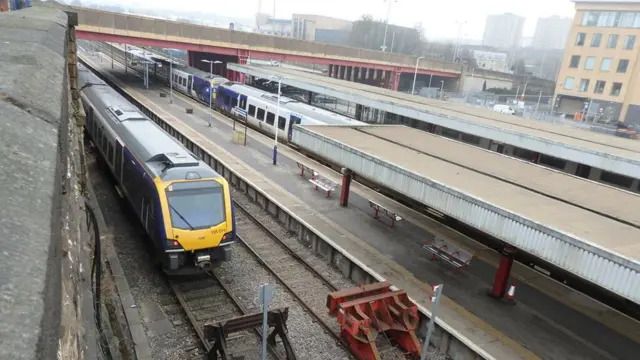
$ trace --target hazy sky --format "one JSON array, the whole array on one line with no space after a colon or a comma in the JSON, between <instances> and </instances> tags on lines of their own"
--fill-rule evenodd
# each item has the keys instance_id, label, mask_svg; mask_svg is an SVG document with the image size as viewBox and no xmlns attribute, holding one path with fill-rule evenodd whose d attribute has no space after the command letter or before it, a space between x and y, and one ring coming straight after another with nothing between
<instances>
[{"instance_id":1,"label":"hazy sky","mask_svg":"<svg viewBox=\"0 0 640 360\"><path fill-rule=\"evenodd\" d=\"M524 36L532 36L537 18L555 15L572 17L574 13L574 3L570 0L392 0L390 23L405 26L412 26L421 21L429 38L456 37L458 32L458 26L455 22L461 20L467 22L462 31L466 38L481 39L487 14L510 12L527 17ZM276 0L276 17L289 19L292 13L312 13L355 20L365 13L381 19L386 18L389 0ZM181 1L171 0L135 0L137 5L170 9L182 9L194 11L213 12L226 16L250 18L257 12L259 0L185 0ZM274 0L262 0L262 12L272 13ZM102 0L101 3L118 4L128 4L127 0Z\"/></svg>"}]
</instances>

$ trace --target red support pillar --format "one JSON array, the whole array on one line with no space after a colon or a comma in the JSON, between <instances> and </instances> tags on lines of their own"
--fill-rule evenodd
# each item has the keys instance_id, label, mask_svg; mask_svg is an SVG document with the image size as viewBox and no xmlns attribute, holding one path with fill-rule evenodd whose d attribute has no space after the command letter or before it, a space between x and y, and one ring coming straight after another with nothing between
<instances>
[{"instance_id":1,"label":"red support pillar","mask_svg":"<svg viewBox=\"0 0 640 360\"><path fill-rule=\"evenodd\" d=\"M513 247L506 244L501 253L501 257L499 267L497 271L490 295L492 297L499 299L504 298L506 293L507 288L511 270L514 259L517 250Z\"/></svg>"},{"instance_id":2,"label":"red support pillar","mask_svg":"<svg viewBox=\"0 0 640 360\"><path fill-rule=\"evenodd\" d=\"M352 170L351 170L347 168L342 168L342 174L343 174L341 190L340 205L344 207L348 207L348 201L350 189L350 185L352 180L353 174Z\"/></svg>"},{"instance_id":3,"label":"red support pillar","mask_svg":"<svg viewBox=\"0 0 640 360\"><path fill-rule=\"evenodd\" d=\"M187 65L191 67L193 63L192 58L193 52L189 50L187 50Z\"/></svg>"},{"instance_id":4,"label":"red support pillar","mask_svg":"<svg viewBox=\"0 0 640 360\"><path fill-rule=\"evenodd\" d=\"M400 79L401 72L399 70L395 70L397 71L393 72L394 78L393 77L392 90L394 91L398 91Z\"/></svg>"},{"instance_id":5,"label":"red support pillar","mask_svg":"<svg viewBox=\"0 0 640 360\"><path fill-rule=\"evenodd\" d=\"M536 164L538 164L540 156L540 153L536 152L534 152L533 155L532 162Z\"/></svg>"}]
</instances>

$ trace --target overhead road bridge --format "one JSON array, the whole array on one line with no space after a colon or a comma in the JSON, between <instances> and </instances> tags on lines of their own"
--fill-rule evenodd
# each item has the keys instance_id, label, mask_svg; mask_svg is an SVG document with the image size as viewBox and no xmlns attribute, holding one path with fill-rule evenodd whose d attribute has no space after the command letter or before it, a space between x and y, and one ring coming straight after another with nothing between
<instances>
[{"instance_id":1,"label":"overhead road bridge","mask_svg":"<svg viewBox=\"0 0 640 360\"><path fill-rule=\"evenodd\" d=\"M636 179L640 179L640 142L606 135L575 128L537 121L527 121L515 116L501 114L485 109L478 109L393 91L352 81L346 81L324 76L273 66L259 66L240 64L229 64L228 68L257 78L280 77L283 84L311 92L351 102L360 106L386 112L384 122L406 124L435 133L435 127L453 130L463 134L469 134L477 140L474 144L482 147L511 155L504 150L509 146L527 150L532 153L531 161L539 163L541 154L568 161L564 171L598 181L602 170ZM356 108L356 120L363 110ZM637 189L639 184L637 180L633 187Z\"/></svg>"},{"instance_id":2,"label":"overhead road bridge","mask_svg":"<svg viewBox=\"0 0 640 360\"><path fill-rule=\"evenodd\" d=\"M246 63L247 58L341 66L351 69L363 68L378 72L383 77L392 82L389 86L397 85L401 73L414 73L416 57L344 46L333 45L239 31L178 22L129 14L124 14L79 7L61 5L65 10L77 13L79 22L76 32L79 39L143 45L165 48L183 49L192 52L214 53L233 57L235 62ZM433 60L422 59L419 64L418 73L448 78L459 78L462 72L462 64ZM197 61L193 61L194 56L190 55L188 57L193 66L198 66Z\"/></svg>"},{"instance_id":3,"label":"overhead road bridge","mask_svg":"<svg viewBox=\"0 0 640 360\"><path fill-rule=\"evenodd\" d=\"M359 176L392 190L503 241L507 246L522 250L632 302L640 305L640 246L637 241L640 235L638 228L593 213L589 211L500 180L453 163L447 162L417 151L413 148L388 140L394 132L394 127L389 127L389 136L380 133L370 134L365 127L361 128L328 126L296 126L293 131L293 142L306 151L352 171ZM504 293L513 258L513 252L507 251L496 276L496 284L501 284L495 295Z\"/></svg>"}]
</instances>

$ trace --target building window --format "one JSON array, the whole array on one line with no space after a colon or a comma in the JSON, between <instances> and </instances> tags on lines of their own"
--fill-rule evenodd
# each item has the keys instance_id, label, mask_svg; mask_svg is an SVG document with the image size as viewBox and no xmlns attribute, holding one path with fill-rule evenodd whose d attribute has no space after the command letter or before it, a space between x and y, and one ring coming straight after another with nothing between
<instances>
[{"instance_id":1,"label":"building window","mask_svg":"<svg viewBox=\"0 0 640 360\"><path fill-rule=\"evenodd\" d=\"M601 43L602 35L601 33L596 33L592 35L591 47L599 47Z\"/></svg>"},{"instance_id":2,"label":"building window","mask_svg":"<svg viewBox=\"0 0 640 360\"><path fill-rule=\"evenodd\" d=\"M573 89L574 77L566 77L564 83L564 89L571 90Z\"/></svg>"},{"instance_id":3,"label":"building window","mask_svg":"<svg viewBox=\"0 0 640 360\"><path fill-rule=\"evenodd\" d=\"M598 12L594 12L586 11L588 12L584 12L581 26L597 26L598 16L599 18L599 14Z\"/></svg>"},{"instance_id":4,"label":"building window","mask_svg":"<svg viewBox=\"0 0 640 360\"><path fill-rule=\"evenodd\" d=\"M611 58L603 58L601 63L601 67L600 70L603 71L609 71L611 66L612 60Z\"/></svg>"},{"instance_id":5,"label":"building window","mask_svg":"<svg viewBox=\"0 0 640 360\"><path fill-rule=\"evenodd\" d=\"M584 69L587 70L593 70L595 66L596 60L597 59L593 56L591 56L586 58L585 63Z\"/></svg>"},{"instance_id":6,"label":"building window","mask_svg":"<svg viewBox=\"0 0 640 360\"><path fill-rule=\"evenodd\" d=\"M621 59L618 64L617 71L617 73L626 73L628 67L629 61L630 60L625 59Z\"/></svg>"},{"instance_id":7,"label":"building window","mask_svg":"<svg viewBox=\"0 0 640 360\"><path fill-rule=\"evenodd\" d=\"M607 48L614 49L617 47L617 44L619 36L618 34L610 34L608 38L607 47Z\"/></svg>"},{"instance_id":8,"label":"building window","mask_svg":"<svg viewBox=\"0 0 640 360\"><path fill-rule=\"evenodd\" d=\"M624 38L623 43L624 49L628 49L630 50L634 48L636 39L636 35L626 35Z\"/></svg>"},{"instance_id":9,"label":"building window","mask_svg":"<svg viewBox=\"0 0 640 360\"><path fill-rule=\"evenodd\" d=\"M633 28L640 28L640 13L636 12L600 11L584 11L581 26L606 27Z\"/></svg>"},{"instance_id":10,"label":"building window","mask_svg":"<svg viewBox=\"0 0 640 360\"><path fill-rule=\"evenodd\" d=\"M585 41L586 37L586 33L583 33L581 32L577 34L576 45L579 46L584 46Z\"/></svg>"},{"instance_id":11,"label":"building window","mask_svg":"<svg viewBox=\"0 0 640 360\"><path fill-rule=\"evenodd\" d=\"M584 92L588 91L588 89L590 81L589 79L581 79L581 81L579 87L579 91Z\"/></svg>"},{"instance_id":12,"label":"building window","mask_svg":"<svg viewBox=\"0 0 640 360\"><path fill-rule=\"evenodd\" d=\"M621 92L622 84L623 83L614 82L612 86L610 94L613 96L619 96Z\"/></svg>"},{"instance_id":13,"label":"building window","mask_svg":"<svg viewBox=\"0 0 640 360\"><path fill-rule=\"evenodd\" d=\"M579 55L574 55L571 57L570 64L569 68L577 68L579 67L580 57Z\"/></svg>"},{"instance_id":14,"label":"building window","mask_svg":"<svg viewBox=\"0 0 640 360\"><path fill-rule=\"evenodd\" d=\"M595 85L594 92L594 93L598 94L602 94L604 91L604 90L606 83L605 81L598 80Z\"/></svg>"}]
</instances>

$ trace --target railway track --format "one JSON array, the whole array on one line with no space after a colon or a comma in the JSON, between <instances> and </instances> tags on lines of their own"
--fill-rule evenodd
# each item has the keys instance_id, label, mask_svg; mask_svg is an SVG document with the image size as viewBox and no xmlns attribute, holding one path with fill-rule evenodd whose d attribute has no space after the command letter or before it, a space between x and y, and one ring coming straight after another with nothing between
<instances>
[{"instance_id":1,"label":"railway track","mask_svg":"<svg viewBox=\"0 0 640 360\"><path fill-rule=\"evenodd\" d=\"M265 213L261 216L253 215L248 208L236 200L236 223L238 227L239 239L247 250L266 267L269 271L296 299L315 320L318 325L348 352L348 347L343 343L340 337L340 329L336 320L328 314L326 303L328 293L339 290L328 277L317 270L311 260L307 260L302 256L280 236L276 235L277 229L280 225L274 222L270 215ZM378 348L382 359L404 359L404 354L381 335L378 339ZM319 262L323 262L322 260L312 257Z\"/></svg>"},{"instance_id":2,"label":"railway track","mask_svg":"<svg viewBox=\"0 0 640 360\"><path fill-rule=\"evenodd\" d=\"M269 308L288 306L290 310L287 325L293 346L297 353L304 354L315 353L318 359L347 359L353 356L340 337L340 329L336 320L329 315L326 306L327 294L339 289L326 277L265 225L274 221L267 213L262 217L256 217L240 203L236 201L236 225L238 229L238 241L234 246L234 258L232 262L241 262L243 269L251 269L252 276L264 279L269 283L276 285L276 297L282 301L282 305L273 305ZM187 316L191 326L200 342L201 347L190 349L194 359L200 357L207 353L212 345L204 337L203 328L204 324L225 320L259 311L257 304L257 283L245 282L231 273L219 275L217 270L209 277L201 277L193 279L176 278L168 280L177 302L168 301L168 306L177 305ZM258 329L253 335L249 332L242 333L228 339L229 348L235 350L239 354L253 358L259 349L260 339ZM404 354L381 335L378 339L378 349L383 359L404 359ZM271 348L271 359L284 358L284 353ZM296 337L297 333L306 334L313 334L313 345L306 344L308 337ZM310 351L298 351L304 347L316 348ZM121 58L115 60L121 63L125 59ZM262 272L266 273L260 276L256 273ZM311 358L306 355L299 358Z\"/></svg>"},{"instance_id":3,"label":"railway track","mask_svg":"<svg viewBox=\"0 0 640 360\"><path fill-rule=\"evenodd\" d=\"M214 322L227 320L247 314L247 310L238 299L236 294L243 294L256 289L240 288L232 292L227 285L213 273L211 274L186 278L169 278L169 285L175 297L174 301L164 302L165 311L170 315L176 311L183 311L189 320L191 327L199 340L199 346L193 346L185 351L190 354L190 359L203 359L213 345L204 337L203 326ZM254 358L256 353L260 352L261 331L257 329L231 334L226 340L227 348L235 358L244 356L248 359ZM269 347L269 360L282 360L286 359L276 349Z\"/></svg>"}]
</instances>

